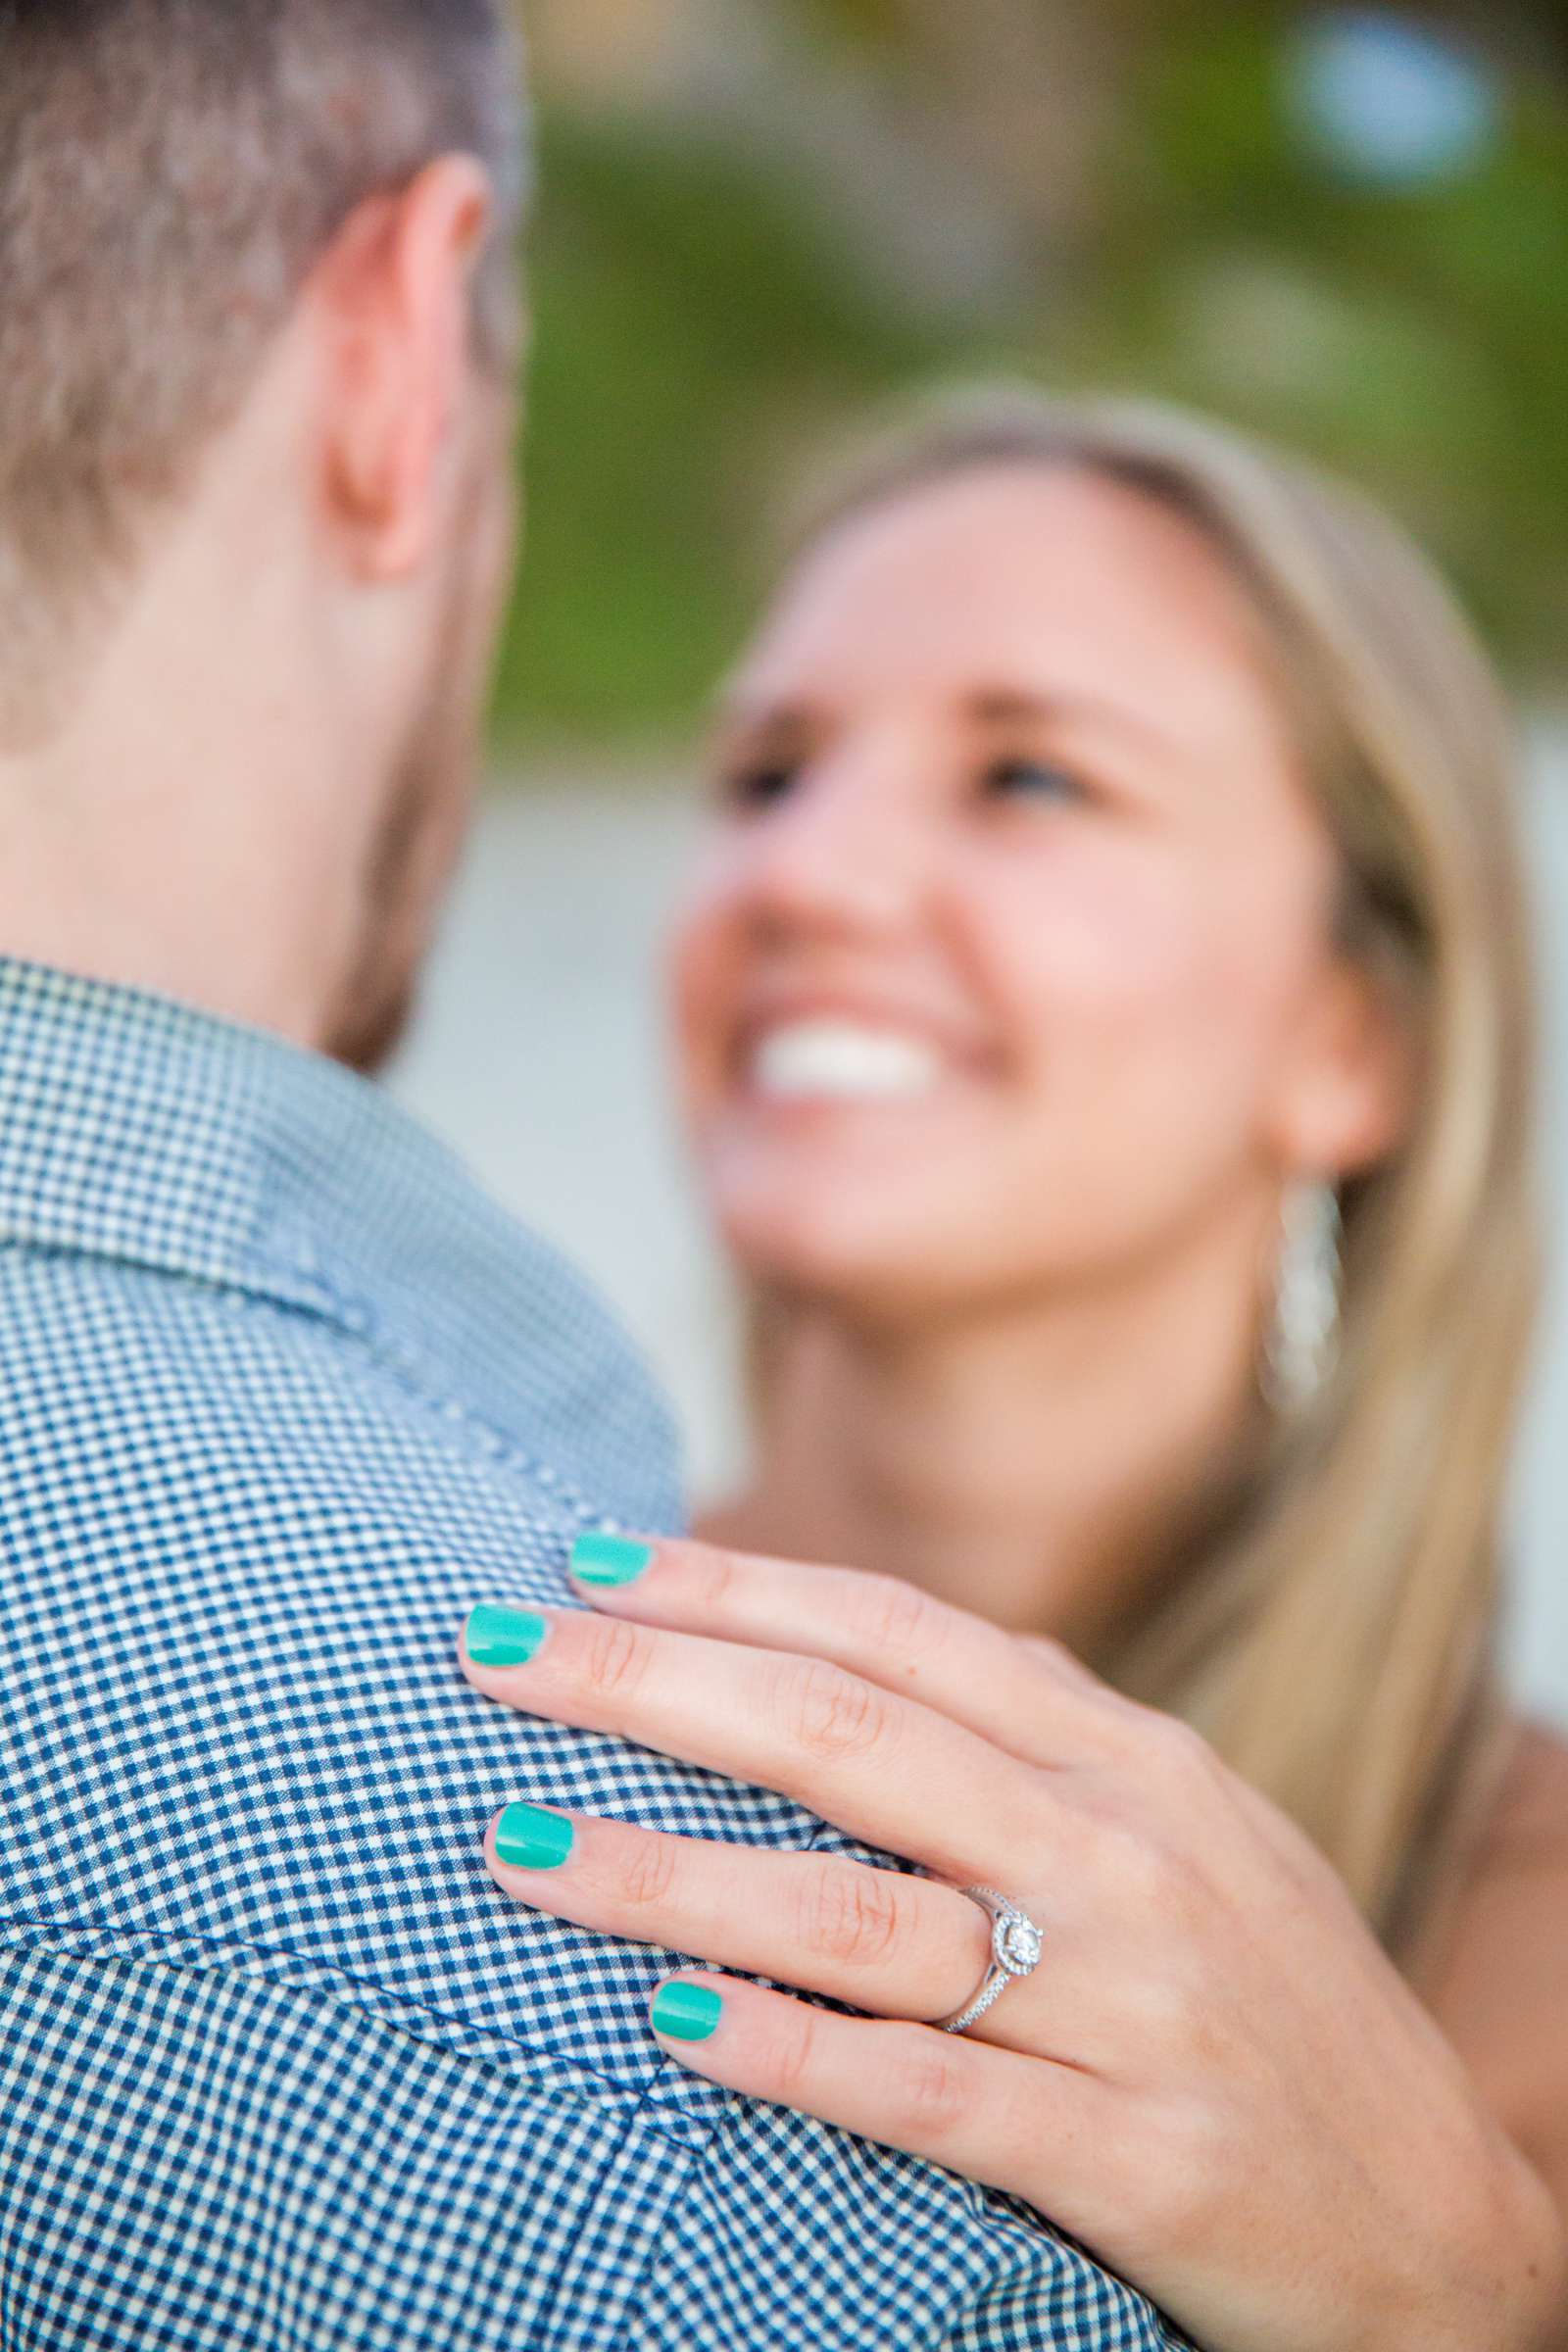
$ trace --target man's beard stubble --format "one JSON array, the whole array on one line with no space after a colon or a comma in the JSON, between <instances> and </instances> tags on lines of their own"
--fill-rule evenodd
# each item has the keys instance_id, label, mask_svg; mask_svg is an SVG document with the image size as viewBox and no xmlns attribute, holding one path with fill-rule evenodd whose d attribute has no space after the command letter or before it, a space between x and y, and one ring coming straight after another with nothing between
<instances>
[{"instance_id":1,"label":"man's beard stubble","mask_svg":"<svg viewBox=\"0 0 1568 2352\"><path fill-rule=\"evenodd\" d=\"M385 807L368 855L359 949L321 1047L327 1054L364 1076L382 1071L404 1040L417 1007L419 986L437 922L469 825L482 753L482 700L492 627L477 610L481 592L461 557L470 532L478 526L484 485L475 482L454 538L452 575L440 627L434 633L426 687L388 791Z\"/></svg>"},{"instance_id":2,"label":"man's beard stubble","mask_svg":"<svg viewBox=\"0 0 1568 2352\"><path fill-rule=\"evenodd\" d=\"M416 1009L423 967L433 940L436 916L453 861L450 853L436 862L431 853L437 838L444 844L459 831L446 814L452 801L468 790L452 779L454 760L444 712L428 711L404 758L368 862L360 951L322 1047L329 1055L362 1075L373 1076L384 1068L404 1040Z\"/></svg>"}]
</instances>

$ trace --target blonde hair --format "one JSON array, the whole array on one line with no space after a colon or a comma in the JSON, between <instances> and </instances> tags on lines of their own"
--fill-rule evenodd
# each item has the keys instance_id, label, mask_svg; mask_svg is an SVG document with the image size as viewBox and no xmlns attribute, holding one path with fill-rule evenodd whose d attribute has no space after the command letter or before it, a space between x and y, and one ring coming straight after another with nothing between
<instances>
[{"instance_id":1,"label":"blonde hair","mask_svg":"<svg viewBox=\"0 0 1568 2352\"><path fill-rule=\"evenodd\" d=\"M1304 1413L1268 1422L1242 1468L1226 1464L1202 1509L1173 1538L1153 1593L1090 1661L1121 1690L1185 1718L1316 1840L1387 1946L1412 1968L1455 1886L1467 1836L1483 1816L1505 1756L1506 1714L1496 1662L1503 1500L1541 1270L1533 1146L1534 988L1516 814L1514 735L1494 674L1457 608L1423 557L1359 494L1227 429L1163 408L1118 402L1068 404L1013 388L945 398L842 471L795 540L802 551L860 513L957 474L1000 465L1071 466L1134 487L1200 529L1250 597L1303 765L1344 857L1341 944L1397 993L1422 1073L1412 1126L1392 1158L1345 1188L1344 1338L1336 1371Z\"/></svg>"}]
</instances>

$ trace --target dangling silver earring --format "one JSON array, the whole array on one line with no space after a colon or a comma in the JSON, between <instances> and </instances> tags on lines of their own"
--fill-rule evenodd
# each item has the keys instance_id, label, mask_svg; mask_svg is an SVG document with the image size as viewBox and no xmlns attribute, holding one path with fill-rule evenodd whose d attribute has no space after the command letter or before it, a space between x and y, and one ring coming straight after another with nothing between
<instances>
[{"instance_id":1,"label":"dangling silver earring","mask_svg":"<svg viewBox=\"0 0 1568 2352\"><path fill-rule=\"evenodd\" d=\"M1312 1402L1329 1377L1337 1359L1341 1325L1342 1217L1335 1189L1327 1183L1307 1181L1291 1186L1282 1209L1282 1238L1273 1317L1264 1348L1259 1383L1266 1400L1281 1415L1297 1415Z\"/></svg>"}]
</instances>

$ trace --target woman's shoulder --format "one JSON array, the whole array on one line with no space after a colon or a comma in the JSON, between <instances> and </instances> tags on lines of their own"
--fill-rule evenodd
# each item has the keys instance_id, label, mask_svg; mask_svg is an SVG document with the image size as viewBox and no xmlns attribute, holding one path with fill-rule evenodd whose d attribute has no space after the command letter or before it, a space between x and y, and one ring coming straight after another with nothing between
<instances>
[{"instance_id":1,"label":"woman's shoulder","mask_svg":"<svg viewBox=\"0 0 1568 2352\"><path fill-rule=\"evenodd\" d=\"M1520 2141L1568 2196L1568 2043L1563 2036L1564 1953L1568 1946L1568 1740L1542 1723L1515 1722L1507 1763L1454 1903L1442 1960L1418 1988Z\"/></svg>"},{"instance_id":2,"label":"woman's shoulder","mask_svg":"<svg viewBox=\"0 0 1568 2352\"><path fill-rule=\"evenodd\" d=\"M1500 2119L1568 2210L1568 2037L1564 2036L1565 1953L1568 1949L1568 1740L1543 1724L1521 1720L1513 1725L1511 1751L1457 1900L1442 1965L1418 1987Z\"/></svg>"},{"instance_id":3,"label":"woman's shoulder","mask_svg":"<svg viewBox=\"0 0 1568 2352\"><path fill-rule=\"evenodd\" d=\"M1484 2009L1503 2018L1508 2008L1505 1979L1516 1970L1531 1974L1549 1949L1555 1962L1568 1939L1568 1738L1539 1722L1516 1718L1506 1728L1507 1747L1485 1814L1475 1825L1459 1876L1452 1880L1439 1915L1438 1932L1417 1971L1417 1984L1440 2011L1473 2015Z\"/></svg>"},{"instance_id":4,"label":"woman's shoulder","mask_svg":"<svg viewBox=\"0 0 1568 2352\"><path fill-rule=\"evenodd\" d=\"M1513 1725L1513 1749L1482 1839L1475 1867L1479 1873L1491 1868L1536 1867L1550 1871L1554 1865L1568 1874L1568 1738L1537 1721L1521 1720Z\"/></svg>"},{"instance_id":5,"label":"woman's shoulder","mask_svg":"<svg viewBox=\"0 0 1568 2352\"><path fill-rule=\"evenodd\" d=\"M1486 1811L1475 1826L1460 1879L1452 1888L1452 1915L1460 1943L1480 1921L1490 1927L1498 1906L1525 1906L1530 1913L1555 1917L1560 1935L1568 1915L1568 1737L1539 1721L1516 1717L1506 1728L1507 1745Z\"/></svg>"}]
</instances>

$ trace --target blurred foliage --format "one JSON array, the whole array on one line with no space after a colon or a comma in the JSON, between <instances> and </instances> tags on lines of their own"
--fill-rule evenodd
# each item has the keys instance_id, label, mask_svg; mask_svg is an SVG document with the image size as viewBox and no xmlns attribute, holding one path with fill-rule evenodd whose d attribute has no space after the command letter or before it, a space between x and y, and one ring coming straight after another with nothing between
<instances>
[{"instance_id":1,"label":"blurred foliage","mask_svg":"<svg viewBox=\"0 0 1568 2352\"><path fill-rule=\"evenodd\" d=\"M537 337L527 466L531 544L499 685L501 724L510 732L630 744L686 730L747 625L761 514L801 453L892 390L942 372L1027 371L1055 386L1131 388L1176 398L1290 441L1336 465L1387 499L1446 564L1498 647L1529 679L1561 681L1568 632L1568 103L1545 72L1512 74L1503 136L1462 176L1396 189L1336 176L1301 139L1289 93L1280 11L1178 9L1119 43L1115 100L1074 249L1041 253L1004 302L966 317L923 303L895 270L877 273L846 197L782 164L779 145L669 113L545 111L542 200L531 268ZM923 13L904 0L791 0L801 35L864 75L869 44L900 41Z\"/></svg>"},{"instance_id":2,"label":"blurred foliage","mask_svg":"<svg viewBox=\"0 0 1568 2352\"><path fill-rule=\"evenodd\" d=\"M1506 132L1476 169L1449 181L1396 191L1335 178L1296 136L1279 50L1244 26L1146 61L1119 155L1112 164L1095 287L1056 343L1057 360L1078 374L1135 380L1296 443L1354 475L1388 500L1452 571L1495 644L1528 673L1568 669L1568 115L1559 87L1519 82L1511 90Z\"/></svg>"},{"instance_id":3,"label":"blurred foliage","mask_svg":"<svg viewBox=\"0 0 1568 2352\"><path fill-rule=\"evenodd\" d=\"M833 35L844 36L885 53L897 54L907 27L898 0L802 0L802 15L807 24Z\"/></svg>"},{"instance_id":4,"label":"blurred foliage","mask_svg":"<svg viewBox=\"0 0 1568 2352\"><path fill-rule=\"evenodd\" d=\"M867 297L819 224L732 151L641 127L546 119L541 143L543 195L531 277L534 334L525 456L526 560L498 683L502 724L548 736L626 741L687 728L734 652L761 508L793 437L841 416L943 356L930 335Z\"/></svg>"}]
</instances>

